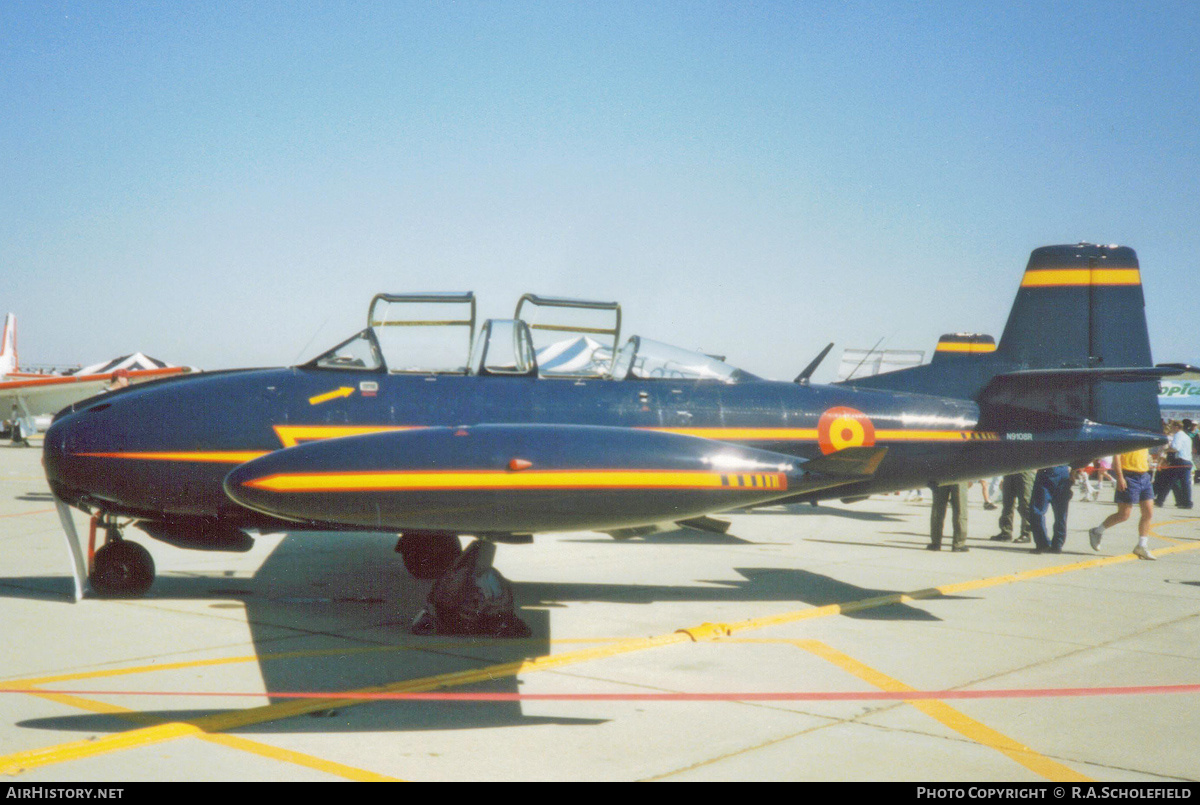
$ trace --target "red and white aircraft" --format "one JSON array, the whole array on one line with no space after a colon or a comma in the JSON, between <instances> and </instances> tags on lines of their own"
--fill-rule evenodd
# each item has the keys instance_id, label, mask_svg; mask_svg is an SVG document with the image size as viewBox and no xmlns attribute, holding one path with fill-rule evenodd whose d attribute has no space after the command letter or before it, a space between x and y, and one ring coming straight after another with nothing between
<instances>
[{"instance_id":1,"label":"red and white aircraft","mask_svg":"<svg viewBox=\"0 0 1200 805\"><path fill-rule=\"evenodd\" d=\"M51 415L71 404L104 391L146 381L196 371L191 367L172 366L144 356L139 353L77 370L72 373L41 373L21 371L18 362L15 314L8 313L0 340L0 417L11 430L13 442L21 442L37 430L37 418Z\"/></svg>"}]
</instances>

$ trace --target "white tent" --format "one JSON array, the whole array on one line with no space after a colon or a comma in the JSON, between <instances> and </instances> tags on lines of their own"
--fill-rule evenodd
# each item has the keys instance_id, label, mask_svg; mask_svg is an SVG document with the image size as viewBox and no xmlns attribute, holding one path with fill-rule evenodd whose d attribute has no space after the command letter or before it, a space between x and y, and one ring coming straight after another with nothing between
<instances>
[{"instance_id":1,"label":"white tent","mask_svg":"<svg viewBox=\"0 0 1200 805\"><path fill-rule=\"evenodd\" d=\"M556 342L537 350L537 359L540 372L544 374L588 375L600 375L607 371L612 358L612 352L610 348L587 336L580 336L573 339L568 339Z\"/></svg>"},{"instance_id":2,"label":"white tent","mask_svg":"<svg viewBox=\"0 0 1200 805\"><path fill-rule=\"evenodd\" d=\"M104 362L98 363L72 371L70 374L79 375L103 374L113 372L122 369L130 371L166 368L175 366L137 352L133 354L120 357Z\"/></svg>"}]
</instances>

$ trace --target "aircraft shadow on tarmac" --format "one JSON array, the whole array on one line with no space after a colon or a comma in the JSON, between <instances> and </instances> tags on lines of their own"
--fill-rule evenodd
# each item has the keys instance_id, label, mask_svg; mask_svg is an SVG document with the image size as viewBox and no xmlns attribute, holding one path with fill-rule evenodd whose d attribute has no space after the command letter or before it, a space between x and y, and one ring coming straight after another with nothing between
<instances>
[{"instance_id":1,"label":"aircraft shadow on tarmac","mask_svg":"<svg viewBox=\"0 0 1200 805\"><path fill-rule=\"evenodd\" d=\"M729 533L723 534L686 528L679 528L633 537L628 540L615 540L610 537L595 537L568 538L564 541L577 544L617 544L624 542L666 545L724 545L785 544L781 542L767 542L744 539Z\"/></svg>"},{"instance_id":2,"label":"aircraft shadow on tarmac","mask_svg":"<svg viewBox=\"0 0 1200 805\"><path fill-rule=\"evenodd\" d=\"M51 503L55 500L50 492L28 492L15 497L15 500L31 502L42 502Z\"/></svg>"},{"instance_id":3,"label":"aircraft shadow on tarmac","mask_svg":"<svg viewBox=\"0 0 1200 805\"><path fill-rule=\"evenodd\" d=\"M534 637L524 640L412 636L407 628L424 603L431 583L410 579L388 542L370 534L307 535L283 538L251 579L218 573L163 573L146 598L153 600L210 600L212 610L244 607L265 690L279 692L338 692L549 655L551 636L549 608L582 601L642 605L664 602L789 602L816 607L886 595L894 591L866 589L803 570L780 568L737 568L744 580L701 581L694 586L513 582L519 614L531 628ZM568 717L572 703L538 704L541 711L563 711L564 717L525 715L520 702L376 702L369 705L240 727L238 733L417 731L547 724L587 726L605 720ZM183 720L229 711L218 707L210 710L139 711L128 716L85 714L21 721L22 728L119 733L134 726L131 721ZM66 577L0 578L0 598L64 599L71 585ZM861 619L937 621L938 617L910 605L899 603L844 614ZM463 690L519 693L519 680L511 675ZM172 652L170 645L159 645L165 660Z\"/></svg>"},{"instance_id":4,"label":"aircraft shadow on tarmac","mask_svg":"<svg viewBox=\"0 0 1200 805\"><path fill-rule=\"evenodd\" d=\"M871 522L899 522L905 520L905 517L886 513L864 511L824 506L815 506L805 503L758 507L740 510L738 514L764 515L815 516L829 516Z\"/></svg>"}]
</instances>

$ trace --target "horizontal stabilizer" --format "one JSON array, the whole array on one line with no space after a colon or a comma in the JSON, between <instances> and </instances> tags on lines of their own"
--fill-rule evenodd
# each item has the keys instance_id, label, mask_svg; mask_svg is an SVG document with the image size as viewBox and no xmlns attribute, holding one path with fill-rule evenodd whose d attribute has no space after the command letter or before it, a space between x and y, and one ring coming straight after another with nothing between
<instances>
[{"instance_id":1,"label":"horizontal stabilizer","mask_svg":"<svg viewBox=\"0 0 1200 805\"><path fill-rule=\"evenodd\" d=\"M981 406L1017 408L1074 419L1091 418L1095 407L1094 397L1103 384L1157 383L1163 377L1179 374L1181 370L1174 367L1119 367L1111 368L1034 369L1000 374L993 378L980 394L978 401Z\"/></svg>"},{"instance_id":2,"label":"horizontal stabilizer","mask_svg":"<svg viewBox=\"0 0 1200 805\"><path fill-rule=\"evenodd\" d=\"M808 461L803 467L805 472L854 480L873 475L887 452L887 447L848 447L828 455Z\"/></svg>"},{"instance_id":3,"label":"horizontal stabilizer","mask_svg":"<svg viewBox=\"0 0 1200 805\"><path fill-rule=\"evenodd\" d=\"M700 517L677 521L677 525L687 527L696 530L719 534L726 534L731 526L731 522L707 516Z\"/></svg>"},{"instance_id":4,"label":"horizontal stabilizer","mask_svg":"<svg viewBox=\"0 0 1200 805\"><path fill-rule=\"evenodd\" d=\"M1178 370L1173 374L1181 374L1187 372L1196 373L1200 373L1200 367L1184 363L1165 363L1156 365L1160 368L1168 368Z\"/></svg>"}]
</instances>

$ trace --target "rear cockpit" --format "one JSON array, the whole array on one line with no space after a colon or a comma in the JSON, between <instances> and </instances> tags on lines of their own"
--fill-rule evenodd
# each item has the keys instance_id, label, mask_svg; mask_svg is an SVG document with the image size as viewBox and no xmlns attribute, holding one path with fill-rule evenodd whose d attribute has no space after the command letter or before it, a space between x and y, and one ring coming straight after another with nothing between
<instances>
[{"instance_id":1,"label":"rear cockpit","mask_svg":"<svg viewBox=\"0 0 1200 805\"><path fill-rule=\"evenodd\" d=\"M621 311L618 303L522 295L512 319L488 319L476 330L476 304L473 292L428 294L379 294L371 301L367 328L303 365L307 368L364 371L398 374L509 376L580 380L692 380L731 383L758 379L717 357L633 335L620 347Z\"/></svg>"}]
</instances>

